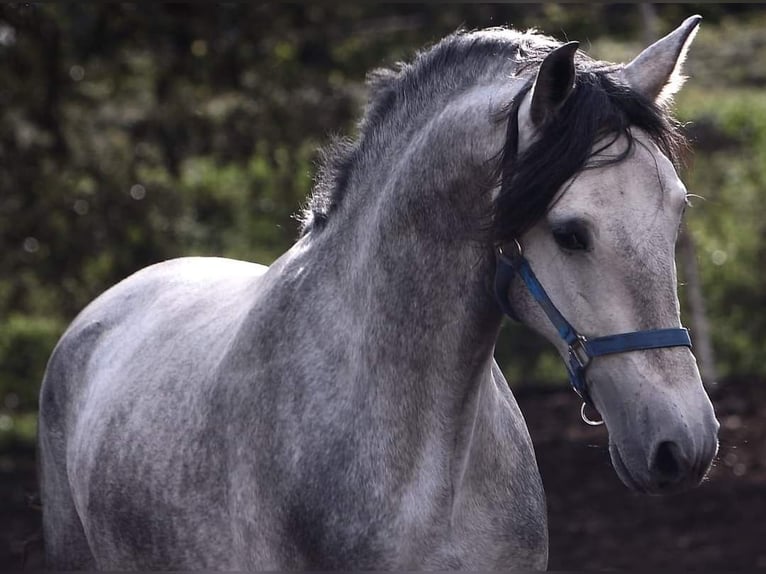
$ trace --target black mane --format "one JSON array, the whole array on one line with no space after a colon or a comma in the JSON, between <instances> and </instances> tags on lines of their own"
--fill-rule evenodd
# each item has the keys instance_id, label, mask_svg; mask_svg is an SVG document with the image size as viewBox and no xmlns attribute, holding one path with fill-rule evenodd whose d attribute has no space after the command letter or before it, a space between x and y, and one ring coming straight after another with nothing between
<instances>
[{"instance_id":1,"label":"black mane","mask_svg":"<svg viewBox=\"0 0 766 574\"><path fill-rule=\"evenodd\" d=\"M621 136L627 137L628 147L620 156L599 160L598 165L620 162L631 152L636 143L628 128L635 127L643 130L674 163L678 162L679 152L685 141L677 124L668 111L618 81L615 74L621 67L596 61L579 52L576 57L577 77L575 89L553 119L544 126L537 140L522 155L518 154L518 109L522 99L531 87L537 67L548 53L559 44L549 37L533 33L517 33L512 37L477 35L460 31L444 39L428 51L420 53L412 64L399 64L398 70L378 70L368 75L369 101L359 127L358 140L339 139L324 149L315 187L302 216L302 235L314 229L321 229L332 212L343 199L353 168L363 153L366 137L392 116L400 105L417 105L419 94L423 100L434 101L436 92L452 91L474 84L478 79L489 74L507 73L509 58L519 63L514 75L529 73L529 81L508 106L506 143L497 159L496 170L500 188L489 219L492 241L499 243L517 238L544 215L555 195L565 182L579 171L595 166L590 158ZM606 144L595 150L593 145L603 137L607 137Z\"/></svg>"}]
</instances>

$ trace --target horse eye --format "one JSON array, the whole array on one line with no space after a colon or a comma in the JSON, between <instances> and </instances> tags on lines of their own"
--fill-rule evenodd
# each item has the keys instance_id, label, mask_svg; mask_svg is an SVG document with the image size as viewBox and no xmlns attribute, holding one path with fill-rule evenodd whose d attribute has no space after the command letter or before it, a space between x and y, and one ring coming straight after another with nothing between
<instances>
[{"instance_id":1,"label":"horse eye","mask_svg":"<svg viewBox=\"0 0 766 574\"><path fill-rule=\"evenodd\" d=\"M574 251L581 250L587 250L589 247L589 239L587 230L579 225L566 225L553 229L553 235L556 242L561 248Z\"/></svg>"}]
</instances>

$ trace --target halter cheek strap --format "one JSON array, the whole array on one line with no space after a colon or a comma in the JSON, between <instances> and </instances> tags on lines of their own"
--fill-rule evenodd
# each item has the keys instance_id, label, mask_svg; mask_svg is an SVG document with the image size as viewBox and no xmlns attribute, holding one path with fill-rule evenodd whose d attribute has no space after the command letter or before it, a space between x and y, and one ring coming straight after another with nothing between
<instances>
[{"instance_id":1,"label":"halter cheek strap","mask_svg":"<svg viewBox=\"0 0 766 574\"><path fill-rule=\"evenodd\" d=\"M536 277L528 261L523 255L521 245L516 241L517 252L509 256L498 247L496 254L495 294L497 301L504 313L514 320L519 320L510 303L508 294L511 282L517 275L521 277L530 293L543 310L562 338L568 344L568 356L567 367L571 385L584 402L593 405L587 387L586 371L593 358L605 355L650 349L680 346L693 347L686 328L672 328L637 331L589 339L579 333L575 329L557 309Z\"/></svg>"}]
</instances>

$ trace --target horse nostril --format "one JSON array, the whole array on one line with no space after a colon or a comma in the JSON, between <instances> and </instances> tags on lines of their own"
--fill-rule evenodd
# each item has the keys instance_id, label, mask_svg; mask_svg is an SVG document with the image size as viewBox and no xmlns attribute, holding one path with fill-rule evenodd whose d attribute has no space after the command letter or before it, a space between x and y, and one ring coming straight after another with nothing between
<instances>
[{"instance_id":1,"label":"horse nostril","mask_svg":"<svg viewBox=\"0 0 766 574\"><path fill-rule=\"evenodd\" d=\"M664 486L676 484L683 479L687 471L688 465L677 444L670 441L663 441L657 446L651 466L651 469L656 476L659 484Z\"/></svg>"}]
</instances>

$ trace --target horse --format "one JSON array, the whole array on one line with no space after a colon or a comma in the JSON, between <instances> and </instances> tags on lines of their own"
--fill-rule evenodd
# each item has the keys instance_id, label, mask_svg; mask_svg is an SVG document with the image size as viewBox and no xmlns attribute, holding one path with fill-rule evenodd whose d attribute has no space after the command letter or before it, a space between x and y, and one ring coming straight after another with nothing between
<instances>
[{"instance_id":1,"label":"horse","mask_svg":"<svg viewBox=\"0 0 766 574\"><path fill-rule=\"evenodd\" d=\"M304 210L296 243L270 266L219 258L179 258L144 268L100 295L70 325L51 355L40 393L39 450L47 565L60 569L301 570L546 569L548 557L546 502L533 448L522 413L493 355L504 312L546 337L563 356L576 390L604 417L613 467L629 489L652 494L676 492L700 483L717 451L718 424L680 319L673 249L687 198L675 166L684 139L670 111L672 98L683 83L682 63L701 18L693 16L624 65L593 60L574 43L504 27L454 33L395 69L370 73L368 102L356 137L332 145Z\"/></svg>"}]
</instances>

